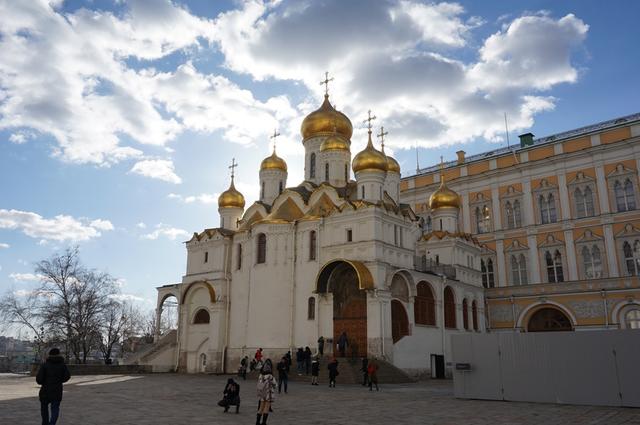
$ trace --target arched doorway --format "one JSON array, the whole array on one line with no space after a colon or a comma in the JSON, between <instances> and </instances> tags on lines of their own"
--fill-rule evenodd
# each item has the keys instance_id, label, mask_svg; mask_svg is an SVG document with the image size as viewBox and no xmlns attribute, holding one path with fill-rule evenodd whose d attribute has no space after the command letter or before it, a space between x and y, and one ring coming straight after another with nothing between
<instances>
[{"instance_id":1,"label":"arched doorway","mask_svg":"<svg viewBox=\"0 0 640 425\"><path fill-rule=\"evenodd\" d=\"M538 310L530 317L527 328L527 332L539 332L562 331L572 331L573 329L571 322L567 315L557 308L551 307L545 307Z\"/></svg>"},{"instance_id":2,"label":"arched doorway","mask_svg":"<svg viewBox=\"0 0 640 425\"><path fill-rule=\"evenodd\" d=\"M205 353L201 353L199 357L199 372L202 373L206 372L207 361L207 357Z\"/></svg>"},{"instance_id":3,"label":"arched doorway","mask_svg":"<svg viewBox=\"0 0 640 425\"><path fill-rule=\"evenodd\" d=\"M158 331L159 335L164 335L172 330L177 329L178 325L178 300L176 296L172 295L165 296L160 305L159 323L157 323Z\"/></svg>"},{"instance_id":4,"label":"arched doorway","mask_svg":"<svg viewBox=\"0 0 640 425\"><path fill-rule=\"evenodd\" d=\"M392 338L394 344L398 342L401 338L409 334L409 324L407 315L406 311L404 307L400 301L394 299L391 301L392 323Z\"/></svg>"},{"instance_id":5,"label":"arched doorway","mask_svg":"<svg viewBox=\"0 0 640 425\"><path fill-rule=\"evenodd\" d=\"M335 261L324 265L317 277L317 293L331 292L333 296L333 331L334 345L338 341L342 333L346 332L349 343L348 353L357 356L365 356L367 352L367 301L365 289L373 289L373 281L370 273L364 264L356 261Z\"/></svg>"}]
</instances>

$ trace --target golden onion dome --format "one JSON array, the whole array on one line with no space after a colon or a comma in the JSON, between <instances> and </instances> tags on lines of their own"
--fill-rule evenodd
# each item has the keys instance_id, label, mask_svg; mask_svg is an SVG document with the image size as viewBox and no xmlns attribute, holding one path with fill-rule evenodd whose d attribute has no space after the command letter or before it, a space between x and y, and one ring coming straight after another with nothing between
<instances>
[{"instance_id":1,"label":"golden onion dome","mask_svg":"<svg viewBox=\"0 0 640 425\"><path fill-rule=\"evenodd\" d=\"M321 145L320 150L321 152L330 151L345 151L349 152L350 148L348 142L344 138L335 134L328 137Z\"/></svg>"},{"instance_id":2,"label":"golden onion dome","mask_svg":"<svg viewBox=\"0 0 640 425\"><path fill-rule=\"evenodd\" d=\"M433 210L446 207L455 208L459 209L461 205L460 197L456 192L448 188L445 183L443 175L441 178L441 182L440 186L429 198L429 208Z\"/></svg>"},{"instance_id":3,"label":"golden onion dome","mask_svg":"<svg viewBox=\"0 0 640 425\"><path fill-rule=\"evenodd\" d=\"M401 172L399 163L392 157L391 156L387 156L387 164L388 172L394 172L400 174L400 172Z\"/></svg>"},{"instance_id":4,"label":"golden onion dome","mask_svg":"<svg viewBox=\"0 0 640 425\"><path fill-rule=\"evenodd\" d=\"M366 147L353 158L352 167L354 173L366 170L370 170L387 171L387 157L373 146L371 138L371 131L369 131L369 139Z\"/></svg>"},{"instance_id":5,"label":"golden onion dome","mask_svg":"<svg viewBox=\"0 0 640 425\"><path fill-rule=\"evenodd\" d=\"M348 117L334 108L328 100L328 95L325 95L325 99L320 108L312 112L304 118L301 127L301 132L303 140L316 136L330 134L334 132L334 126L337 133L350 141L353 131L353 127Z\"/></svg>"},{"instance_id":6,"label":"golden onion dome","mask_svg":"<svg viewBox=\"0 0 640 425\"><path fill-rule=\"evenodd\" d=\"M233 178L229 188L221 194L218 199L218 208L244 208L245 204L245 200L243 195L238 191L236 189L234 185Z\"/></svg>"},{"instance_id":7,"label":"golden onion dome","mask_svg":"<svg viewBox=\"0 0 640 425\"><path fill-rule=\"evenodd\" d=\"M272 169L281 170L285 172L287 171L287 165L285 161L281 158L276 155L275 148L273 154L263 160L261 164L260 170L270 170Z\"/></svg>"}]
</instances>

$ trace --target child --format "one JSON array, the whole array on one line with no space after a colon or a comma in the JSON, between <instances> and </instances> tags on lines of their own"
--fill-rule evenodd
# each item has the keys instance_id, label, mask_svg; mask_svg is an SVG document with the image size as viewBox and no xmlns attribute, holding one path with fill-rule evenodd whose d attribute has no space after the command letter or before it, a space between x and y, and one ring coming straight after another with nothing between
<instances>
[{"instance_id":1,"label":"child","mask_svg":"<svg viewBox=\"0 0 640 425\"><path fill-rule=\"evenodd\" d=\"M318 385L318 378L320 365L319 361L319 357L315 357L311 363L312 385Z\"/></svg>"}]
</instances>

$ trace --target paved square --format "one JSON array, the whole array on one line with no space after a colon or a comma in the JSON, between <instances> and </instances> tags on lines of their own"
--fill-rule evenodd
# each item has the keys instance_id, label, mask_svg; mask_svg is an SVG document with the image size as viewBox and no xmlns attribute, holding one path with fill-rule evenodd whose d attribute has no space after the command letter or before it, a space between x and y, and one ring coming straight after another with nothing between
<instances>
[{"instance_id":1,"label":"paved square","mask_svg":"<svg viewBox=\"0 0 640 425\"><path fill-rule=\"evenodd\" d=\"M310 424L376 424L493 425L498 424L521 425L534 424L555 425L595 425L640 424L640 409L463 400L453 399L451 382L429 381L415 384L381 386L381 392L369 392L358 385L340 386L334 389L295 382L290 383L289 394L281 394L274 406L275 411L269 418L269 424L305 425ZM120 375L85 376L73 377L65 388L60 425L176 424L180 425L203 424L255 424L256 395L254 381L241 382L242 404L240 414L222 413L222 409L216 406L227 378L218 376L160 374L124 376ZM33 378L13 375L0 375L0 425L38 424L40 420L37 396L38 387Z\"/></svg>"}]
</instances>

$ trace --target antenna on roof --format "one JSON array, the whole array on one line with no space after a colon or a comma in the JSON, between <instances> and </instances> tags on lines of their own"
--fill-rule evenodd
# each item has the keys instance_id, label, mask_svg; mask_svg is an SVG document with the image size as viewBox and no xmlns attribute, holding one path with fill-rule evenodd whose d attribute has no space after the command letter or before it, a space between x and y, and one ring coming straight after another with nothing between
<instances>
[{"instance_id":1,"label":"antenna on roof","mask_svg":"<svg viewBox=\"0 0 640 425\"><path fill-rule=\"evenodd\" d=\"M515 150L511 150L510 147L509 134L507 116L506 111L504 114L505 125L505 129L507 145L508 150L513 154L516 164L519 164L519 161L515 152Z\"/></svg>"},{"instance_id":2,"label":"antenna on roof","mask_svg":"<svg viewBox=\"0 0 640 425\"><path fill-rule=\"evenodd\" d=\"M419 163L418 149L418 145L417 140L415 145L416 159L416 175L419 174L420 170Z\"/></svg>"}]
</instances>

